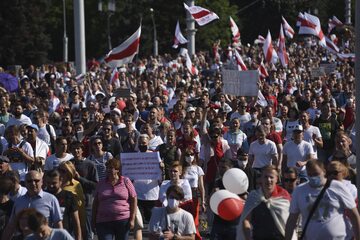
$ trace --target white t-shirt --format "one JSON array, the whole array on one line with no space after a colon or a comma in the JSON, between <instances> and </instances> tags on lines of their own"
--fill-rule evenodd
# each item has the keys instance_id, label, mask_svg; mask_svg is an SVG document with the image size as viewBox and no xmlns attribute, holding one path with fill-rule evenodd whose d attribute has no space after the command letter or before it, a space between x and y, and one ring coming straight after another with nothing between
<instances>
[{"instance_id":1,"label":"white t-shirt","mask_svg":"<svg viewBox=\"0 0 360 240\"><path fill-rule=\"evenodd\" d=\"M172 232L176 233L178 235L183 236L196 233L196 229L193 217L190 213L180 208L177 212L169 214L166 213L166 207L162 207L160 208L153 208L151 217L148 228L150 232L154 233L155 232L161 232L165 229L170 228Z\"/></svg>"},{"instance_id":2,"label":"white t-shirt","mask_svg":"<svg viewBox=\"0 0 360 240\"><path fill-rule=\"evenodd\" d=\"M246 114L242 115L238 112L233 112L235 113L232 113L230 118L231 120L237 118L240 120L240 129L242 130L246 129L243 127L245 127L245 123L249 122L251 120L251 116L250 113L246 112L244 113Z\"/></svg>"},{"instance_id":3,"label":"white t-shirt","mask_svg":"<svg viewBox=\"0 0 360 240\"><path fill-rule=\"evenodd\" d=\"M283 149L283 155L287 155L287 167L296 167L296 162L299 161L304 161L308 160L309 154L314 154L313 149L311 144L303 140L298 144L294 143L293 140L286 142ZM306 166L303 166L300 170L304 170Z\"/></svg>"},{"instance_id":4,"label":"white t-shirt","mask_svg":"<svg viewBox=\"0 0 360 240\"><path fill-rule=\"evenodd\" d=\"M167 199L166 192L168 188L172 185L170 180L166 180L164 181L163 181L160 187L159 196L159 201L162 202L163 206L167 206ZM184 201L187 201L192 199L192 193L190 185L188 180L186 179L180 179L178 186L182 188L184 192Z\"/></svg>"},{"instance_id":5,"label":"white t-shirt","mask_svg":"<svg viewBox=\"0 0 360 240\"><path fill-rule=\"evenodd\" d=\"M18 119L14 117L10 117L8 123L7 121L6 127L12 126L14 125L19 126L25 124L29 126L33 123L32 122L30 118L23 114L22 114L19 119Z\"/></svg>"},{"instance_id":6,"label":"white t-shirt","mask_svg":"<svg viewBox=\"0 0 360 240\"><path fill-rule=\"evenodd\" d=\"M283 131L283 126L282 122L279 118L273 117L272 120L273 124L274 122L275 128L275 132L280 133Z\"/></svg>"},{"instance_id":7,"label":"white t-shirt","mask_svg":"<svg viewBox=\"0 0 360 240\"><path fill-rule=\"evenodd\" d=\"M191 188L197 188L198 186L198 181L200 176L204 176L204 172L202 168L200 166L196 165L191 165L186 168L183 178L188 180L189 183Z\"/></svg>"},{"instance_id":8,"label":"white t-shirt","mask_svg":"<svg viewBox=\"0 0 360 240\"><path fill-rule=\"evenodd\" d=\"M163 141L160 136L155 136L155 137L149 140L148 146L148 150L155 151L159 145L163 144Z\"/></svg>"},{"instance_id":9,"label":"white t-shirt","mask_svg":"<svg viewBox=\"0 0 360 240\"><path fill-rule=\"evenodd\" d=\"M322 138L321 132L320 132L319 128L314 126L310 125L308 129L304 130L304 141L308 142L312 145L314 153L315 156L313 157L317 158L317 148L313 139L313 135L317 136L315 137L318 138Z\"/></svg>"},{"instance_id":10,"label":"white t-shirt","mask_svg":"<svg viewBox=\"0 0 360 240\"><path fill-rule=\"evenodd\" d=\"M253 155L254 157L254 161L252 167L253 168L262 168L264 167L272 164L272 157L273 155L277 155L277 150L276 145L273 141L266 139L264 144L260 144L257 140L251 143L249 151L249 155Z\"/></svg>"},{"instance_id":11,"label":"white t-shirt","mask_svg":"<svg viewBox=\"0 0 360 240\"><path fill-rule=\"evenodd\" d=\"M59 158L54 154L51 155L46 159L44 169L46 171L52 170L60 165L62 162L67 161L68 161L73 158L73 155L68 153L65 153L65 157L63 158Z\"/></svg>"},{"instance_id":12,"label":"white t-shirt","mask_svg":"<svg viewBox=\"0 0 360 240\"><path fill-rule=\"evenodd\" d=\"M24 181L25 180L25 176L28 171L28 167L26 163L24 162L10 162L11 169L18 172L20 176L20 181ZM22 145L21 149L29 156L32 157L34 156L33 149L30 143L27 142L23 143L23 145L21 140L20 143L16 145L12 145L18 147L19 147L22 143ZM10 147L12 146L7 146Z\"/></svg>"},{"instance_id":13,"label":"white t-shirt","mask_svg":"<svg viewBox=\"0 0 360 240\"><path fill-rule=\"evenodd\" d=\"M306 231L305 239L319 240L328 239L344 239L346 235L346 230L344 218L344 209L352 209L356 207L355 200L349 191L342 182L336 180L332 180L331 184L325 193L313 215ZM314 188L310 187L308 181L296 187L292 195L292 198L290 206L290 213L301 213L302 219L302 226L304 226L311 208L320 192L322 188Z\"/></svg>"},{"instance_id":14,"label":"white t-shirt","mask_svg":"<svg viewBox=\"0 0 360 240\"><path fill-rule=\"evenodd\" d=\"M46 125L42 126L44 127L39 127L39 132L38 130L37 136L42 140L48 145L50 146L51 144L51 142L50 133L52 137L53 136L54 139L56 139L56 134L53 126L51 125L49 125L50 135L48 132L46 128Z\"/></svg>"},{"instance_id":15,"label":"white t-shirt","mask_svg":"<svg viewBox=\"0 0 360 240\"><path fill-rule=\"evenodd\" d=\"M37 137L36 140L36 148L34 152L35 152L36 157L40 157L44 158L44 161L47 157L49 152L49 147L44 141Z\"/></svg>"},{"instance_id":16,"label":"white t-shirt","mask_svg":"<svg viewBox=\"0 0 360 240\"><path fill-rule=\"evenodd\" d=\"M142 200L149 200L154 201L159 199L159 191L160 189L158 180L155 180L148 179L144 180L134 180L134 182L133 182L137 195L137 199Z\"/></svg>"}]
</instances>

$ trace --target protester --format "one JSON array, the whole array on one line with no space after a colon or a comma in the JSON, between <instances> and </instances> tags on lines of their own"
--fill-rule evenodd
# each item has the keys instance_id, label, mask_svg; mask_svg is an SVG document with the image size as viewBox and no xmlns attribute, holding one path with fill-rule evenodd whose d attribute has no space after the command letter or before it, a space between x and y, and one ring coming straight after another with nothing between
<instances>
[{"instance_id":1,"label":"protester","mask_svg":"<svg viewBox=\"0 0 360 240\"><path fill-rule=\"evenodd\" d=\"M291 239L300 213L302 217L302 226L304 227L306 222L308 221L308 227L303 233L306 239L329 239L340 238L344 239L346 236L346 228L344 215L344 211L347 210L347 213L353 226L353 231L355 239L360 239L360 218L354 198L344 184L334 179L330 182L325 178L326 172L322 163L317 160L309 160L306 165L307 173L309 181L296 188L293 193L290 208L290 214L286 224L286 234L285 239ZM314 211L311 211L312 207L324 187L326 188L322 198ZM312 216L308 215L312 212Z\"/></svg>"},{"instance_id":2,"label":"protester","mask_svg":"<svg viewBox=\"0 0 360 240\"><path fill-rule=\"evenodd\" d=\"M106 162L106 178L100 181L95 192L95 197L93 206L92 223L93 228L95 228L100 240L114 239L119 240L127 240L130 229L134 228L137 205L137 200L134 186L128 178L121 175L121 167L119 160L113 158Z\"/></svg>"},{"instance_id":3,"label":"protester","mask_svg":"<svg viewBox=\"0 0 360 240\"><path fill-rule=\"evenodd\" d=\"M284 239L285 235L285 224L289 215L290 197L289 193L284 189L278 186L277 182L279 178L279 173L276 167L269 165L262 169L260 180L260 188L250 192L245 204L244 209L240 221L240 233L237 237L237 239Z\"/></svg>"}]
</instances>

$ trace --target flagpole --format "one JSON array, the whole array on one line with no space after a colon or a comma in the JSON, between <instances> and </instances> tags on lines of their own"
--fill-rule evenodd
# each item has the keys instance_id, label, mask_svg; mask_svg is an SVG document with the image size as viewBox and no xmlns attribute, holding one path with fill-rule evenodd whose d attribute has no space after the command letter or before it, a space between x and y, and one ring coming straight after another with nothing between
<instances>
[{"instance_id":1,"label":"flagpole","mask_svg":"<svg viewBox=\"0 0 360 240\"><path fill-rule=\"evenodd\" d=\"M154 39L153 42L154 46L153 47L153 51L154 57L158 56L158 48L157 33L155 20L154 13L154 9L152 8L150 8L150 12L152 20L153 26L153 35Z\"/></svg>"},{"instance_id":2,"label":"flagpole","mask_svg":"<svg viewBox=\"0 0 360 240\"><path fill-rule=\"evenodd\" d=\"M187 30L187 37L188 41L187 46L188 52L190 55L191 56L195 54L195 36L196 32L195 25L195 21L191 15L189 11L186 11L186 19L187 27L186 32ZM189 7L194 6L194 0L187 0L186 3Z\"/></svg>"},{"instance_id":3,"label":"flagpole","mask_svg":"<svg viewBox=\"0 0 360 240\"><path fill-rule=\"evenodd\" d=\"M355 39L355 66L356 92L355 97L357 94L356 101L356 112L359 113L360 111L360 95L359 97L360 89L360 43L359 39ZM359 121L357 123L355 122L356 132L356 166L359 171L360 168L360 158L359 160L360 154L360 131L359 116L355 121ZM356 2L355 10L356 8L355 15L355 34L356 38L360 38L360 1L358 0ZM360 198L360 175L358 172L357 177L357 179L358 199ZM358 209L360 210L360 205L358 205Z\"/></svg>"}]
</instances>

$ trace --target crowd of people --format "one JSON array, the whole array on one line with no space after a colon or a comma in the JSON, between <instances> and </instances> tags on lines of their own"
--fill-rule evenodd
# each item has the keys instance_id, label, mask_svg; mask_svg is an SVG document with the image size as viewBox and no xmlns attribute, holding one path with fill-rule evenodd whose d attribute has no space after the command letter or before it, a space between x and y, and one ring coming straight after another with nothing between
<instances>
[{"instance_id":1,"label":"crowd of people","mask_svg":"<svg viewBox=\"0 0 360 240\"><path fill-rule=\"evenodd\" d=\"M356 206L357 190L354 185L356 180L355 131L355 86L354 63L351 59L341 58L312 42L299 40L288 44L289 62L287 68L277 64L264 63L269 75L259 77L258 86L266 101L260 101L257 97L235 96L224 93L221 71L232 60L231 49L216 49L216 58L210 52L199 52L191 57L200 74L192 75L186 67L186 57L166 55L138 59L114 70L94 60L88 62L87 74L76 76L71 64L32 66L18 71L19 87L14 93L0 87L0 193L1 239L61 239L92 240L95 233L99 240L126 240L131 233L136 240L142 239L142 231L147 225L150 239L294 239L360 239L360 218ZM212 193L224 188L221 178L230 168L239 168L247 174L249 181L248 191L239 195L245 202L243 213L233 221L225 220L211 211L209 203ZM163 179L132 179L122 174L121 154L137 152L147 153L158 152L161 160L158 167ZM248 44L238 48L249 69L257 70L264 59L261 46ZM336 64L335 70L314 76L314 71L321 63ZM340 48L345 53L353 52L350 44Z\"/></svg>"}]
</instances>

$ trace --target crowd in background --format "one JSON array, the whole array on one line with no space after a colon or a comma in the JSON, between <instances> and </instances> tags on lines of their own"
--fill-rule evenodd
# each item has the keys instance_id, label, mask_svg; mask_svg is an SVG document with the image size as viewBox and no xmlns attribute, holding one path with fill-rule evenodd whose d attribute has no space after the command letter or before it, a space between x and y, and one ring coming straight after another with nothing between
<instances>
[{"instance_id":1,"label":"crowd in background","mask_svg":"<svg viewBox=\"0 0 360 240\"><path fill-rule=\"evenodd\" d=\"M199 52L192 56L193 64L199 69L199 75L191 75L185 64L186 59L180 55L175 58L168 54L145 58L139 57L131 63L114 70L95 60L88 61L87 74L77 76L70 64L31 66L18 71L19 89L14 93L0 87L0 206L2 219L2 239L39 239L42 235L54 239L92 239L95 233L99 239L127 239L131 228L135 239L142 239L142 229L148 224L151 239L294 239L304 231L305 239L360 239L359 226L359 214L356 209L356 157L354 149L355 134L355 76L353 59L340 58L311 41L295 41L288 45L289 63L287 67L265 63L268 75L259 77L258 85L266 101L261 101L256 97L234 96L224 93L221 71L232 60L231 49L217 49L219 55L215 57L210 52ZM239 196L246 202L242 216L232 221L227 221L211 213L208 200L213 192L224 188L221 178L229 168L240 168L248 175L249 190ZM121 153L158 151L161 159L159 166L163 176L161 181L152 179L131 179L121 174ZM242 45L239 50L248 69L257 70L264 59L261 45ZM324 63L337 65L332 71L321 75L314 75L314 70ZM320 205L310 214L310 208L321 194ZM342 53L352 53L351 47L343 46ZM201 236L207 221L209 234ZM302 224L297 218L302 215Z\"/></svg>"}]
</instances>

